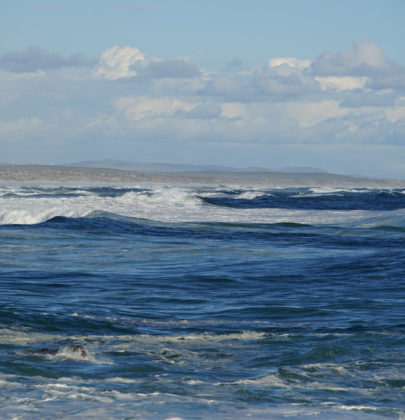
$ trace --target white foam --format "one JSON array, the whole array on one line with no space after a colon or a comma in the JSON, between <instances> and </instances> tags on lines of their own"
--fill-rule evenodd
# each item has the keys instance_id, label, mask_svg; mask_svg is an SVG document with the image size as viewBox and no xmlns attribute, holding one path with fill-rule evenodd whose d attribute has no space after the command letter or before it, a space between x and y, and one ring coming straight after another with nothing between
<instances>
[{"instance_id":1,"label":"white foam","mask_svg":"<svg viewBox=\"0 0 405 420\"><path fill-rule=\"evenodd\" d=\"M66 337L55 335L35 332L28 329L24 329L20 326L18 329L8 328L4 328L0 329L0 341L2 344L13 345L18 345L23 346L37 344L43 342L48 342L56 340L65 338Z\"/></svg>"},{"instance_id":2,"label":"white foam","mask_svg":"<svg viewBox=\"0 0 405 420\"><path fill-rule=\"evenodd\" d=\"M56 354L48 354L43 356L50 360L61 360L59 361L70 360L84 362L89 362L94 364L107 365L113 365L113 362L109 359L103 356L98 355L97 357L91 352L86 348L84 353L79 351L75 351L73 347L68 345L66 345L61 347L57 350Z\"/></svg>"},{"instance_id":3,"label":"white foam","mask_svg":"<svg viewBox=\"0 0 405 420\"><path fill-rule=\"evenodd\" d=\"M320 194L318 195L327 194L333 194L338 192L342 192L342 189L337 187L329 187L326 186L322 187L312 187L308 189L314 194ZM348 192L352 191L354 190L349 189L343 191Z\"/></svg>"},{"instance_id":4,"label":"white foam","mask_svg":"<svg viewBox=\"0 0 405 420\"><path fill-rule=\"evenodd\" d=\"M334 405L334 407L340 410L350 411L355 410L362 410L373 411L377 411L380 410L376 407L371 406L367 405L347 405L338 404Z\"/></svg>"},{"instance_id":5,"label":"white foam","mask_svg":"<svg viewBox=\"0 0 405 420\"><path fill-rule=\"evenodd\" d=\"M122 378L98 379L63 377L53 379L37 376L31 377L29 383L21 381L20 376L0 374L0 380L14 386L11 393L2 392L0 396L1 412L2 418L39 418L50 418L55 415L56 407L58 417L69 419L91 419L132 418L136 413L136 418L141 418L146 420L159 418L174 420L192 418L198 409L198 417L216 420L236 420L248 418L261 419L334 419L361 419L382 418L384 408L365 403L359 404L344 404L332 401L306 404L299 403L283 404L252 404L225 400L221 398L215 399L204 391L203 395L179 395L161 392L139 392L139 387L121 387ZM268 374L261 386L276 386ZM165 375L161 375L160 380L171 380ZM223 383L222 385L231 385L233 390L235 383ZM401 417L401 413L398 409L395 414ZM218 395L217 387L212 393Z\"/></svg>"},{"instance_id":6,"label":"white foam","mask_svg":"<svg viewBox=\"0 0 405 420\"><path fill-rule=\"evenodd\" d=\"M244 379L232 382L232 384L241 385L269 386L275 388L290 388L290 384L285 383L281 378L274 374L270 374L256 379Z\"/></svg>"},{"instance_id":7,"label":"white foam","mask_svg":"<svg viewBox=\"0 0 405 420\"><path fill-rule=\"evenodd\" d=\"M55 359L66 360L87 361L91 361L95 362L95 358L94 357L87 349L83 348L83 351L76 351L74 347L66 345L61 347L60 347L55 355Z\"/></svg>"},{"instance_id":8,"label":"white foam","mask_svg":"<svg viewBox=\"0 0 405 420\"><path fill-rule=\"evenodd\" d=\"M267 192L266 193L258 191L252 190L254 191L244 191L237 195L235 198L249 200L253 200L260 197L267 196L271 196L271 194Z\"/></svg>"},{"instance_id":9,"label":"white foam","mask_svg":"<svg viewBox=\"0 0 405 420\"><path fill-rule=\"evenodd\" d=\"M119 377L112 377L114 378L109 378L105 379L106 382L113 383L119 383L130 384L134 384L139 382L139 380L132 379Z\"/></svg>"},{"instance_id":10,"label":"white foam","mask_svg":"<svg viewBox=\"0 0 405 420\"><path fill-rule=\"evenodd\" d=\"M55 185L44 184L30 187L15 185L0 186L0 224L37 224L59 216L78 218L102 212L124 216L136 219L147 219L159 222L192 222L255 223L297 223L313 225L334 225L367 228L384 225L405 226L405 209L390 211L342 210L296 210L276 208L234 208L207 204L197 196L229 196L224 190L235 191L235 186L199 187L189 186L151 184L126 186L115 185L114 188L131 188L131 191L115 196L103 196L98 194L96 189L76 185L69 190L73 196L51 196ZM246 189L245 185L236 198L253 199L269 192L269 186L256 186ZM371 189L343 188L325 185L311 188L313 194L327 194L348 191L371 191Z\"/></svg>"},{"instance_id":11,"label":"white foam","mask_svg":"<svg viewBox=\"0 0 405 420\"><path fill-rule=\"evenodd\" d=\"M141 334L135 338L145 339L149 341L157 341L174 342L195 341L212 342L216 342L240 340L258 340L262 339L266 337L266 333L254 331L245 331L238 333L217 334L205 333L194 334L174 335L159 335L155 336L151 335L147 335Z\"/></svg>"}]
</instances>

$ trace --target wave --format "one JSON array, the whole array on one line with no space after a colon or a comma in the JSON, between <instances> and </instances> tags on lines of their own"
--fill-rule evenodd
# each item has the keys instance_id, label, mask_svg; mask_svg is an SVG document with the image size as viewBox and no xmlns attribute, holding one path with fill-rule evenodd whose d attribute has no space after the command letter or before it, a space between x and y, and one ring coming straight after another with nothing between
<instances>
[{"instance_id":1,"label":"wave","mask_svg":"<svg viewBox=\"0 0 405 420\"><path fill-rule=\"evenodd\" d=\"M377 236L402 237L405 233L405 213L387 216L383 214L372 217L356 217L351 220L350 216L345 220L331 216L328 220L316 219L315 215L301 215L301 219L314 224L284 221L280 222L262 221L258 222L245 220L237 222L200 221L171 222L130 217L101 211L94 211L79 217L59 216L53 216L53 211L42 213L36 218L28 214L21 215L9 214L14 223L7 223L0 226L0 231L11 227L19 229L48 229L66 231L72 231L103 235L138 235L174 237L178 238L225 239L229 240L238 239L244 239L276 242L282 240L296 241L297 246L301 243L305 243L307 237L311 240L317 237L321 243L328 242L328 237L338 235L343 241L351 239L355 241L361 240L361 236L373 234ZM289 218L296 219L292 214ZM288 238L284 235L293 235Z\"/></svg>"},{"instance_id":2,"label":"wave","mask_svg":"<svg viewBox=\"0 0 405 420\"><path fill-rule=\"evenodd\" d=\"M222 187L141 186L131 187L107 187L103 186L91 187L28 187L0 187L0 225L28 225L39 224L50 221L49 227L69 223L64 219L70 219L70 225L90 224L91 217L97 225L100 215L110 219L113 228L123 221L123 217L132 218L131 230L133 226L133 220L147 220L166 223L225 223L237 225L250 224L276 224L309 225L394 226L404 226L405 206L405 195L403 190L348 190L326 189L322 193L314 188L276 189L238 189Z\"/></svg>"},{"instance_id":3,"label":"wave","mask_svg":"<svg viewBox=\"0 0 405 420\"><path fill-rule=\"evenodd\" d=\"M293 191L274 191L266 193L259 193L247 192L237 195L199 195L198 197L204 202L210 205L221 206L244 209L249 208L272 208L298 210L358 210L385 211L403 209L405 208L405 195L402 190L398 191L372 191L368 190L354 191L322 190L324 193L313 193L313 189L305 190L299 192Z\"/></svg>"},{"instance_id":4,"label":"wave","mask_svg":"<svg viewBox=\"0 0 405 420\"><path fill-rule=\"evenodd\" d=\"M99 235L138 235L152 237L166 237L190 239L230 240L258 240L262 242L271 242L275 244L286 240L297 246L304 244L308 241L316 240L320 244L334 243L336 240L346 245L350 243L354 244L371 235L383 239L403 238L405 231L405 215L403 211L388 215L381 213L377 215L347 215L346 219L341 216L332 215L324 219L325 215L301 214L300 219L309 223L299 223L292 221L280 221L262 220L258 222L254 220L226 221L165 221L137 218L101 211L93 211L86 215L77 217L57 216L46 218L54 212L46 212L38 217L39 222L35 223L32 217L17 218L18 223L4 224L0 226L0 230L15 229L22 229L27 232L38 229L50 229L58 231L74 232ZM285 216L282 220L295 219L296 215ZM43 217L46 221L40 221Z\"/></svg>"}]
</instances>

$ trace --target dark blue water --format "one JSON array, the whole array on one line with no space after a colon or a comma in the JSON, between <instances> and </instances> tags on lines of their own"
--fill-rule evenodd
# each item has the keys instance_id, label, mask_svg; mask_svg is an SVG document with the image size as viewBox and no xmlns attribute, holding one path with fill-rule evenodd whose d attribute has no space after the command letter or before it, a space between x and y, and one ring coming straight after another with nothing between
<instances>
[{"instance_id":1,"label":"dark blue water","mask_svg":"<svg viewBox=\"0 0 405 420\"><path fill-rule=\"evenodd\" d=\"M402 190L326 190L322 193L312 189L238 189L223 187L102 187L15 186L3 187L1 200L0 253L0 379L2 418L98 418L195 419L224 418L400 418L405 415L405 197ZM74 346L81 346L86 353L76 352Z\"/></svg>"}]
</instances>

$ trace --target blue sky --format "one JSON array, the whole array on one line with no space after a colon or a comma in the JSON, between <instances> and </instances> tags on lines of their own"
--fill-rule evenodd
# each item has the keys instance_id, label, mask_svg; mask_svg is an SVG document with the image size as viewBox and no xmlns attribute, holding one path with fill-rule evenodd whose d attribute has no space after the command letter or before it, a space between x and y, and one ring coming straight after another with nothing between
<instances>
[{"instance_id":1,"label":"blue sky","mask_svg":"<svg viewBox=\"0 0 405 420\"><path fill-rule=\"evenodd\" d=\"M0 162L66 163L80 160L114 158L127 160L270 167L311 165L335 172L399 178L405 179L405 34L405 2L370 0L332 1L306 0L194 1L48 0L1 1L0 6Z\"/></svg>"}]
</instances>

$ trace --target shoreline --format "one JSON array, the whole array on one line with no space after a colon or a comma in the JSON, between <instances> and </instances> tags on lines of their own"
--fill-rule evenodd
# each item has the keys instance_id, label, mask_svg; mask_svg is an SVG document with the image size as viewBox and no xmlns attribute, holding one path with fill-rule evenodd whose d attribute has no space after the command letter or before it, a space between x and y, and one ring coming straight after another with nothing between
<instances>
[{"instance_id":1,"label":"shoreline","mask_svg":"<svg viewBox=\"0 0 405 420\"><path fill-rule=\"evenodd\" d=\"M113 184L122 183L206 184L265 185L291 187L326 185L334 187L357 187L380 188L405 188L405 180L376 179L357 176L342 175L329 173L265 172L216 172L212 171L202 172L197 171L179 172L146 172L141 172L125 170L104 168L81 168L64 166L38 165L0 165L0 183L17 182L29 183L34 182L58 182L109 183Z\"/></svg>"}]
</instances>

